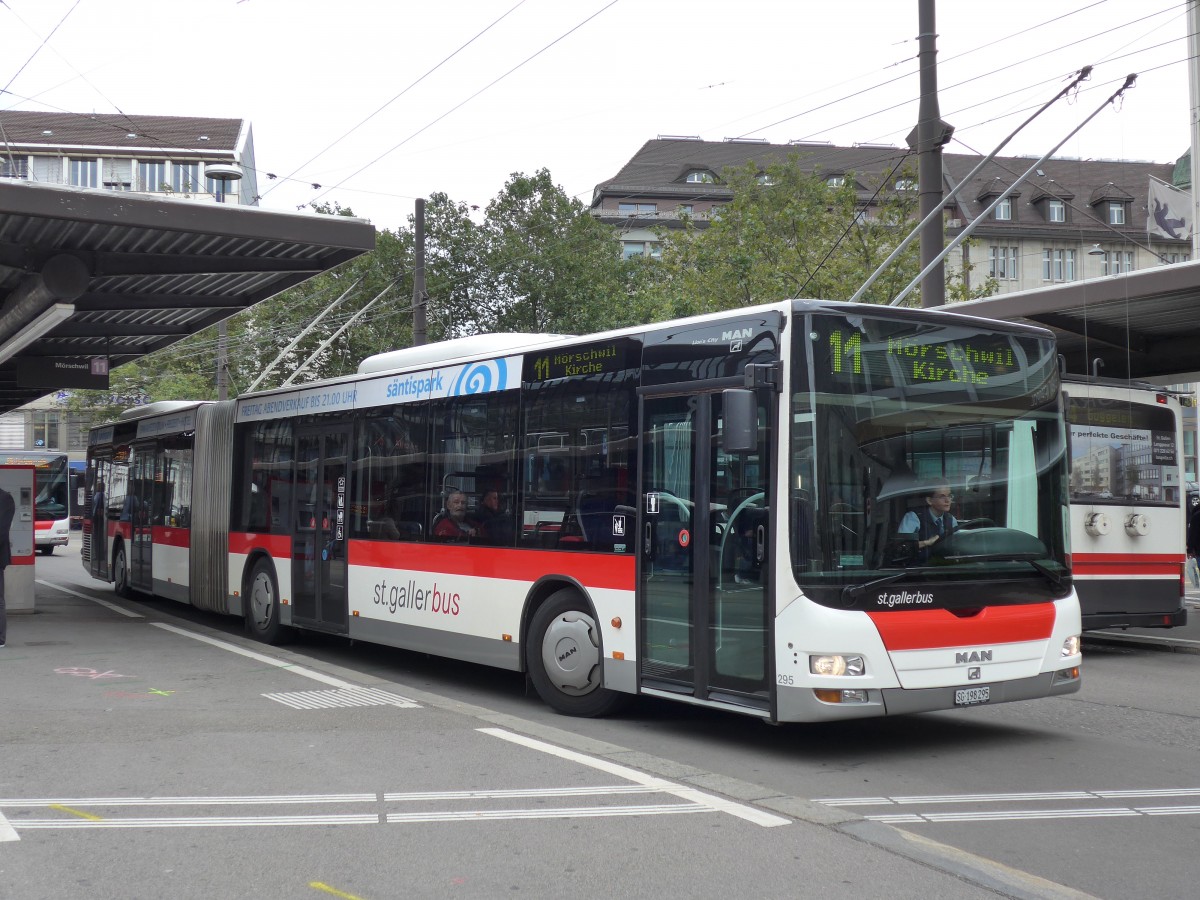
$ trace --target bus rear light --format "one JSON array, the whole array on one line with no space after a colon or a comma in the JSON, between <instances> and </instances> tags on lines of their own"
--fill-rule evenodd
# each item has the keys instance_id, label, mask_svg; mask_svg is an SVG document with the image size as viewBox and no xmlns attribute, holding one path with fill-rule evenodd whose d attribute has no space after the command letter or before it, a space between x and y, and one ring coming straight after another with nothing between
<instances>
[{"instance_id":1,"label":"bus rear light","mask_svg":"<svg viewBox=\"0 0 1200 900\"><path fill-rule=\"evenodd\" d=\"M1065 640L1061 649L1061 656L1065 658L1077 655L1081 652L1081 639L1079 635L1073 635Z\"/></svg>"},{"instance_id":2,"label":"bus rear light","mask_svg":"<svg viewBox=\"0 0 1200 900\"><path fill-rule=\"evenodd\" d=\"M817 675L836 676L846 675L855 676L865 675L865 662L861 656L828 655L810 655L810 672Z\"/></svg>"},{"instance_id":3,"label":"bus rear light","mask_svg":"<svg viewBox=\"0 0 1200 900\"><path fill-rule=\"evenodd\" d=\"M864 690L848 690L814 689L814 696L819 700L825 703L837 704L844 703L868 703L868 692Z\"/></svg>"}]
</instances>

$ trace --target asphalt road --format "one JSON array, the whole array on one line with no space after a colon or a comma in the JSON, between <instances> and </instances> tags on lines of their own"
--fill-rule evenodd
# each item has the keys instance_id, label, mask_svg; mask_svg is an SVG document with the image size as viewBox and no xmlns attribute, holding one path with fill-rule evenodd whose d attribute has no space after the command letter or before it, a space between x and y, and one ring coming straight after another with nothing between
<instances>
[{"instance_id":1,"label":"asphalt road","mask_svg":"<svg viewBox=\"0 0 1200 900\"><path fill-rule=\"evenodd\" d=\"M1190 896L1200 878L1200 703L1200 653L1163 651L1163 633L1088 639L1081 693L1029 703L842 725L780 727L642 698L620 717L592 721L558 717L526 691L522 676L316 635L282 649L247 642L237 623L164 602L123 602L84 575L74 548L38 563L38 615L10 619L10 645L0 663L0 715L5 723L0 808L12 839L0 848L0 897L305 897L493 896L501 892L538 897L601 889L634 896L1143 897ZM373 705L304 707L342 702L362 690L386 694Z\"/></svg>"}]
</instances>

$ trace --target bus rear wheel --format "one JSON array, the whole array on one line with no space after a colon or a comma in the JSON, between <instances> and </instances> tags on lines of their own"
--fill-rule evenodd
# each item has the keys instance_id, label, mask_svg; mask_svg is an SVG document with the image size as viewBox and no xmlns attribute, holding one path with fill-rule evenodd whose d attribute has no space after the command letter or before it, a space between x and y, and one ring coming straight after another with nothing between
<instances>
[{"instance_id":1,"label":"bus rear wheel","mask_svg":"<svg viewBox=\"0 0 1200 900\"><path fill-rule=\"evenodd\" d=\"M280 610L279 593L273 567L268 560L260 558L255 563L252 569L246 593L245 619L247 632L255 639L268 644L280 644L290 639L293 631L280 623Z\"/></svg>"},{"instance_id":2,"label":"bus rear wheel","mask_svg":"<svg viewBox=\"0 0 1200 900\"><path fill-rule=\"evenodd\" d=\"M538 609L531 620L526 648L526 665L535 689L544 702L560 713L583 717L599 717L615 711L627 702L628 696L603 688L602 683L602 663L599 630L586 604L576 591L564 588L553 594Z\"/></svg>"},{"instance_id":3,"label":"bus rear wheel","mask_svg":"<svg viewBox=\"0 0 1200 900\"><path fill-rule=\"evenodd\" d=\"M126 599L132 599L134 595L130 582L130 576L125 544L119 543L114 552L112 568L113 576L114 590L117 595Z\"/></svg>"}]
</instances>

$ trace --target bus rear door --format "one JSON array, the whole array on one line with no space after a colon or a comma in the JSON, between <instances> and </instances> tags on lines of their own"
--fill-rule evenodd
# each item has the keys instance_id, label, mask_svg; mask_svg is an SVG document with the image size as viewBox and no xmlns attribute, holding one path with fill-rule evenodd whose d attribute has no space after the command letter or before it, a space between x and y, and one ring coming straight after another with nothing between
<instances>
[{"instance_id":1,"label":"bus rear door","mask_svg":"<svg viewBox=\"0 0 1200 900\"><path fill-rule=\"evenodd\" d=\"M770 711L771 685L769 588L772 552L768 481L770 447L760 439L756 451L729 453L722 447L723 394L716 392L656 395L642 397L639 583L640 635L640 684L642 692L743 706L759 714ZM761 397L758 402L758 432L769 435L770 405Z\"/></svg>"}]
</instances>

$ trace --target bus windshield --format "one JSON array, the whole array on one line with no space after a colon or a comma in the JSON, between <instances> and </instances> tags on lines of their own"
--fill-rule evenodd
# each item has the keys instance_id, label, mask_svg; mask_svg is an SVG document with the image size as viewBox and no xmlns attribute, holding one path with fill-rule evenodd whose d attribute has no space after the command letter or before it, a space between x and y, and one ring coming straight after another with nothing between
<instances>
[{"instance_id":1,"label":"bus windshield","mask_svg":"<svg viewBox=\"0 0 1200 900\"><path fill-rule=\"evenodd\" d=\"M809 359L808 367L796 366L792 389L790 520L793 566L800 585L858 585L903 579L950 582L985 579L1034 579L1058 596L1067 592L1067 472L1056 357L1052 341L1027 332L995 330L963 319L895 320L882 311L878 316L813 314L804 329L796 329L796 359Z\"/></svg>"}]
</instances>

